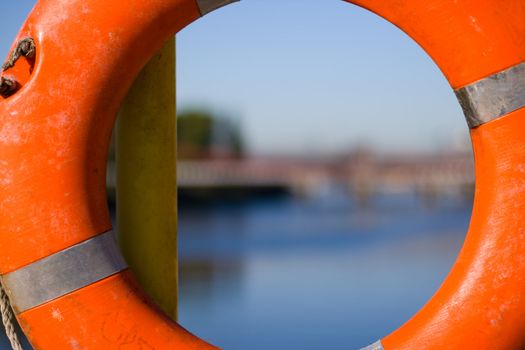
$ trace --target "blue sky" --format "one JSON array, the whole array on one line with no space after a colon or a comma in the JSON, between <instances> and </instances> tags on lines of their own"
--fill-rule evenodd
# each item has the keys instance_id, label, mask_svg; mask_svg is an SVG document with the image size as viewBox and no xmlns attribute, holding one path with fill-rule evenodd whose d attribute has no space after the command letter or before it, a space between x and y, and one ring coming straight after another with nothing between
<instances>
[{"instance_id":1,"label":"blue sky","mask_svg":"<svg viewBox=\"0 0 525 350\"><path fill-rule=\"evenodd\" d=\"M459 106L448 84L435 65L419 46L394 26L373 14L339 0L244 0L211 13L183 30L178 36L178 109L202 106L240 121L250 151L259 154L325 154L344 152L356 146L365 144L383 151L425 151L455 146L467 137L467 129ZM3 20L0 24L0 51L4 57L12 40L34 1L18 0L2 7Z\"/></svg>"}]
</instances>

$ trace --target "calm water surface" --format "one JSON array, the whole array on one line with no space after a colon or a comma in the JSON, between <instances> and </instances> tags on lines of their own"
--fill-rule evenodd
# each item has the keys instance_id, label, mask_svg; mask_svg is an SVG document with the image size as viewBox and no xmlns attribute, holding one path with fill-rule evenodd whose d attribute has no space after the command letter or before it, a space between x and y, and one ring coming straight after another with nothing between
<instances>
[{"instance_id":1,"label":"calm water surface","mask_svg":"<svg viewBox=\"0 0 525 350\"><path fill-rule=\"evenodd\" d=\"M234 204L221 203L205 206L189 206L181 203L179 232L181 264L180 299L180 320L183 325L198 335L227 350L292 349L357 349L382 337L398 327L423 305L438 287L452 265L463 241L470 215L470 202L462 198L437 200L431 208L412 196L388 196L374 199L367 208L359 208L347 197L332 196L315 199L266 199ZM0 340L0 349L8 349L5 337Z\"/></svg>"},{"instance_id":2,"label":"calm water surface","mask_svg":"<svg viewBox=\"0 0 525 350\"><path fill-rule=\"evenodd\" d=\"M376 199L366 208L359 208L349 199L332 197L313 200L288 199L255 201L249 203L198 207L180 206L180 249L181 259L180 320L183 325L200 336L225 349L357 349L382 337L398 327L419 309L440 285L453 263L462 244L470 216L471 204L466 199L445 199L435 202L433 206L422 206L422 202L411 196L390 196Z\"/></svg>"}]
</instances>

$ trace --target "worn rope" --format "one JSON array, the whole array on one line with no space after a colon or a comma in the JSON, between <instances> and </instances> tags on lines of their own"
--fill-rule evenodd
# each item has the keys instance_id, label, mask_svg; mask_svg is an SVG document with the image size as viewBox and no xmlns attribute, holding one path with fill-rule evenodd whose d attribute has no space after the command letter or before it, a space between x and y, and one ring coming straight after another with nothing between
<instances>
[{"instance_id":1,"label":"worn rope","mask_svg":"<svg viewBox=\"0 0 525 350\"><path fill-rule=\"evenodd\" d=\"M13 350L23 350L15 329L13 312L11 306L8 296L0 283L0 312L5 332ZM16 48L12 51L7 60L1 67L0 73L4 73L2 71L13 67L17 60L22 56L30 58L34 57L35 53L35 45L32 38L24 38L18 42ZM15 80L4 77L0 77L0 95L6 97L15 92L17 85Z\"/></svg>"},{"instance_id":2,"label":"worn rope","mask_svg":"<svg viewBox=\"0 0 525 350\"><path fill-rule=\"evenodd\" d=\"M4 324L6 334L10 342L11 346L13 350L23 350L23 349L16 333L14 325L14 317L10 302L6 292L0 284L0 310L3 326Z\"/></svg>"},{"instance_id":3,"label":"worn rope","mask_svg":"<svg viewBox=\"0 0 525 350\"><path fill-rule=\"evenodd\" d=\"M9 57L6 62L2 66L2 70L6 70L13 67L18 59L23 56L29 58L33 58L36 52L34 40L28 37L20 40L17 44L14 50L10 53Z\"/></svg>"},{"instance_id":4,"label":"worn rope","mask_svg":"<svg viewBox=\"0 0 525 350\"><path fill-rule=\"evenodd\" d=\"M0 96L4 97L4 98L8 97L14 93L15 92L16 92L17 85L16 81L13 80L5 77L0 77Z\"/></svg>"},{"instance_id":5,"label":"worn rope","mask_svg":"<svg viewBox=\"0 0 525 350\"><path fill-rule=\"evenodd\" d=\"M5 331L13 350L23 350L14 326L14 316L8 296L0 283L0 312ZM35 57L35 45L32 38L25 38L18 41L16 48L12 51L7 60L1 67L0 74L3 71L13 67L18 59L23 56L29 58ZM18 84L12 79L0 76L0 95L6 97L14 93Z\"/></svg>"},{"instance_id":6,"label":"worn rope","mask_svg":"<svg viewBox=\"0 0 525 350\"><path fill-rule=\"evenodd\" d=\"M15 48L10 54L8 58L5 63L1 66L0 73L1 75L4 71L13 67L20 57L33 58L36 53L36 49L35 44L33 39L29 37L19 40ZM6 98L12 95L18 90L19 86L18 82L12 78L0 76L0 96Z\"/></svg>"}]
</instances>

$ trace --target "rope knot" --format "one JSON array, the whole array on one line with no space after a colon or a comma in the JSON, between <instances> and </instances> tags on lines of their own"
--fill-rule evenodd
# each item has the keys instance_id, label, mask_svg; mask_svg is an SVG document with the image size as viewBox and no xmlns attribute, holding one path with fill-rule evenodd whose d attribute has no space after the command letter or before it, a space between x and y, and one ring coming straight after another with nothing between
<instances>
[{"instance_id":1,"label":"rope knot","mask_svg":"<svg viewBox=\"0 0 525 350\"><path fill-rule=\"evenodd\" d=\"M29 37L19 40L15 49L12 51L7 60L2 66L3 71L13 67L18 59L21 57L32 58L35 56L36 51L35 44L33 39Z\"/></svg>"},{"instance_id":2,"label":"rope knot","mask_svg":"<svg viewBox=\"0 0 525 350\"><path fill-rule=\"evenodd\" d=\"M9 57L6 62L2 65L0 73L8 69L13 67L20 57L33 58L36 53L36 49L35 44L33 39L29 37L19 40L14 50L10 53ZM18 89L20 87L17 81L13 79L0 76L0 96L6 98L14 94Z\"/></svg>"},{"instance_id":3,"label":"rope knot","mask_svg":"<svg viewBox=\"0 0 525 350\"><path fill-rule=\"evenodd\" d=\"M18 87L18 83L14 80L4 77L0 77L0 96L6 98L10 96L15 93Z\"/></svg>"}]
</instances>

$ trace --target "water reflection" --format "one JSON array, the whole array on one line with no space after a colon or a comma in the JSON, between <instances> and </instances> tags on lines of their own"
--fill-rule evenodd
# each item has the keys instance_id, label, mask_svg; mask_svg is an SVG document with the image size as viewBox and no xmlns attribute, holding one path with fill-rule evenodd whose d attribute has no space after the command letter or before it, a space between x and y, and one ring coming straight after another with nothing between
<instances>
[{"instance_id":1,"label":"water reflection","mask_svg":"<svg viewBox=\"0 0 525 350\"><path fill-rule=\"evenodd\" d=\"M320 200L289 198L271 199L200 206L181 204L179 229L180 233L181 274L180 319L185 326L202 337L226 349L355 349L380 338L399 326L421 307L439 286L452 264L462 243L470 215L470 205L461 197L441 198L428 207L415 195L376 196L366 207L358 207L349 197L328 196Z\"/></svg>"},{"instance_id":2,"label":"water reflection","mask_svg":"<svg viewBox=\"0 0 525 350\"><path fill-rule=\"evenodd\" d=\"M180 206L180 319L183 325L204 338L226 349L356 349L385 335L402 324L434 293L451 267L464 238L470 214L470 204L462 196L441 198L428 206L416 195L391 195L374 197L365 207L360 207L348 197L332 194L321 198L305 199L286 197L198 206L182 202ZM0 340L0 349L10 349L7 340L3 336Z\"/></svg>"}]
</instances>

